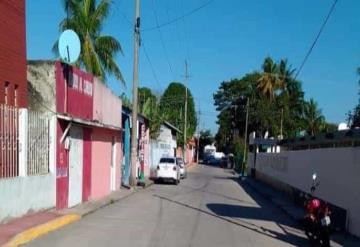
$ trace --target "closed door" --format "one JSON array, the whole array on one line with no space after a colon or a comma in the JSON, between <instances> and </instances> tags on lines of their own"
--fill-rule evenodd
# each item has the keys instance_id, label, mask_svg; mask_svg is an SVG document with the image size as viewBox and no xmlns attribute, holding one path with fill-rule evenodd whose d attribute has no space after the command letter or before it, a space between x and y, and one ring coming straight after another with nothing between
<instances>
[{"instance_id":1,"label":"closed door","mask_svg":"<svg viewBox=\"0 0 360 247\"><path fill-rule=\"evenodd\" d=\"M124 185L129 185L130 169L130 123L128 118L125 122L124 127L125 129L123 142L124 144L123 152L123 157L124 161L123 164L122 183Z\"/></svg>"},{"instance_id":2,"label":"closed door","mask_svg":"<svg viewBox=\"0 0 360 247\"><path fill-rule=\"evenodd\" d=\"M76 126L72 126L70 130L70 139L69 162L69 192L68 207L72 207L82 202L82 195L83 173L83 131L81 127Z\"/></svg>"},{"instance_id":3,"label":"closed door","mask_svg":"<svg viewBox=\"0 0 360 247\"><path fill-rule=\"evenodd\" d=\"M116 148L115 137L112 137L112 141L111 158L111 165L110 182L110 190L116 190Z\"/></svg>"}]
</instances>

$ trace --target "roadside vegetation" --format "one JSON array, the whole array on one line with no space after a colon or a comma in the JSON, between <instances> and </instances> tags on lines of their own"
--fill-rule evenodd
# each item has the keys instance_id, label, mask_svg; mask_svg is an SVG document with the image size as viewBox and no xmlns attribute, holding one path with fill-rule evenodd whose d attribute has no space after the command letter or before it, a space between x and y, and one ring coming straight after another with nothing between
<instances>
[{"instance_id":1,"label":"roadside vegetation","mask_svg":"<svg viewBox=\"0 0 360 247\"><path fill-rule=\"evenodd\" d=\"M327 122L320 109L315 99L305 100L301 82L295 78L295 71L285 58L275 62L271 57L266 57L260 69L249 73L240 78L235 78L228 81L223 81L218 90L214 95L214 103L218 112L218 119L219 129L215 137L218 149L230 152L241 152L244 142L245 128L246 122L247 100L249 103L248 111L249 115L248 128L248 133L255 131L257 136L279 137L288 138L306 134L312 135L333 130L336 126Z\"/></svg>"}]
</instances>

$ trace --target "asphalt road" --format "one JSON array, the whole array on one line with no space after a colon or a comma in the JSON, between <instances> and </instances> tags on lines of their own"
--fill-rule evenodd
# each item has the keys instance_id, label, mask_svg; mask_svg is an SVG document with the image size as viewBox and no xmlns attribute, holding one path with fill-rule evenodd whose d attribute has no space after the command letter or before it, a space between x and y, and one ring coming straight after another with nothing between
<instances>
[{"instance_id":1,"label":"asphalt road","mask_svg":"<svg viewBox=\"0 0 360 247\"><path fill-rule=\"evenodd\" d=\"M245 246L308 246L308 241L295 222L264 198L240 181L229 171L220 168L200 165L194 168L189 172L188 177L177 186L168 184L157 184L87 216L78 222L31 242L28 246L123 246L145 247L198 246L210 247Z\"/></svg>"}]
</instances>

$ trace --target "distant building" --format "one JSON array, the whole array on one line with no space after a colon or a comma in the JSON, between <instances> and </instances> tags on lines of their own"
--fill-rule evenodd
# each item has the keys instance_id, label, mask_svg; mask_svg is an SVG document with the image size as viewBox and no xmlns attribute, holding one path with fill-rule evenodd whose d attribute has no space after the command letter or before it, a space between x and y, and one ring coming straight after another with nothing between
<instances>
[{"instance_id":1,"label":"distant building","mask_svg":"<svg viewBox=\"0 0 360 247\"><path fill-rule=\"evenodd\" d=\"M160 127L160 131L158 137L155 139L151 139L150 142L150 173L152 177L156 175L155 174L156 168L159 162L161 157L168 156L176 156L177 141L177 135L182 132L177 128L169 123L165 121Z\"/></svg>"},{"instance_id":2,"label":"distant building","mask_svg":"<svg viewBox=\"0 0 360 247\"><path fill-rule=\"evenodd\" d=\"M0 104L3 104L23 108L27 106L27 91L26 68L26 37L25 14L25 0L1 0L0 3Z\"/></svg>"}]
</instances>

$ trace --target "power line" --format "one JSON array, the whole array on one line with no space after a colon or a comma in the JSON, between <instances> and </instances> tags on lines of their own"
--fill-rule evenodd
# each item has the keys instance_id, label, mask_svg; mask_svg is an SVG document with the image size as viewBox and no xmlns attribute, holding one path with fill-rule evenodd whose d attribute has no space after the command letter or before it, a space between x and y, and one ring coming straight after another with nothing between
<instances>
[{"instance_id":1,"label":"power line","mask_svg":"<svg viewBox=\"0 0 360 247\"><path fill-rule=\"evenodd\" d=\"M165 57L167 61L170 71L175 81L175 77L173 72L172 67L169 60L167 51L162 35L160 28L159 30L158 28L160 40L163 48L164 50ZM154 13L157 26L159 26L159 22L158 17L156 10L155 4L155 0L152 0L152 4L153 10Z\"/></svg>"},{"instance_id":2,"label":"power line","mask_svg":"<svg viewBox=\"0 0 360 247\"><path fill-rule=\"evenodd\" d=\"M143 38L142 41L142 45L141 47L143 48L144 52L145 55L151 69L152 73L153 76L156 82L159 89L161 90L160 82L159 81L156 73L152 63L146 49L145 44Z\"/></svg>"},{"instance_id":3,"label":"power line","mask_svg":"<svg viewBox=\"0 0 360 247\"><path fill-rule=\"evenodd\" d=\"M169 21L161 24L159 26L158 22L157 25L153 27L143 29L142 31L151 31L157 29L159 29L165 26L172 24L193 14L211 4L214 0L210 0L208 1L196 8L184 14Z\"/></svg>"},{"instance_id":4,"label":"power line","mask_svg":"<svg viewBox=\"0 0 360 247\"><path fill-rule=\"evenodd\" d=\"M329 19L335 8L338 1L339 0L334 0L334 1L323 23L322 24L320 29L315 39L307 53L302 62L301 65L294 78L295 79L297 78L306 62L317 42L325 27Z\"/></svg>"}]
</instances>

